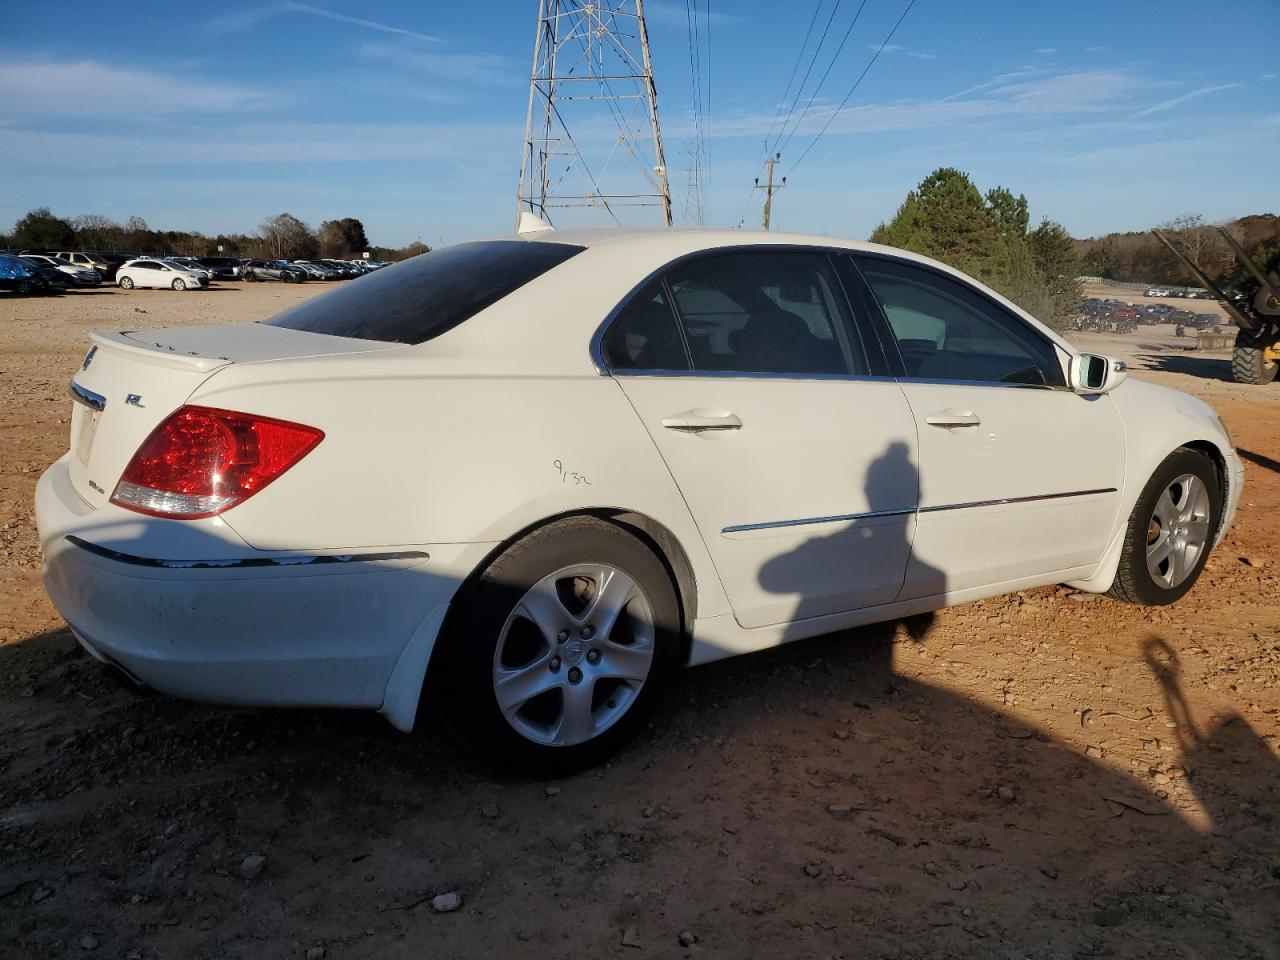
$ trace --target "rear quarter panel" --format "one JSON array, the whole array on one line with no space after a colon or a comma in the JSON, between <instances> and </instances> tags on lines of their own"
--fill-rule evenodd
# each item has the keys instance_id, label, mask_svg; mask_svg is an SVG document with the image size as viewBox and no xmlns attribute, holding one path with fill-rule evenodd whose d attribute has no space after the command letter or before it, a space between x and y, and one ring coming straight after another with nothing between
<instances>
[{"instance_id":1,"label":"rear quarter panel","mask_svg":"<svg viewBox=\"0 0 1280 960\"><path fill-rule=\"evenodd\" d=\"M591 509L622 509L643 513L667 527L686 549L699 585L699 617L727 612L727 603L684 501L648 435L615 380L601 375L547 376L448 374L459 365L414 349L380 355L233 365L202 385L188 402L249 411L318 427L326 438L302 461L259 494L222 515L224 520L253 547L264 550L326 550L455 543L496 544L549 517Z\"/></svg>"}]
</instances>

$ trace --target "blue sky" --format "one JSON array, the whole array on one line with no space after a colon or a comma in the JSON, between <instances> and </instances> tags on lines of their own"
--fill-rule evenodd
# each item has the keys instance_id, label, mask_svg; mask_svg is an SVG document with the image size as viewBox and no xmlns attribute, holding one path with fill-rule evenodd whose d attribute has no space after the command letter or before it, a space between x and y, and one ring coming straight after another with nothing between
<instances>
[{"instance_id":1,"label":"blue sky","mask_svg":"<svg viewBox=\"0 0 1280 960\"><path fill-rule=\"evenodd\" d=\"M252 232L267 214L288 210L308 221L359 216L374 243L448 242L510 231L526 108L536 2L504 0L483 4L383 0L180 4L170 0L119 5L107 17L18 1L5 6L0 54L0 230L37 205L62 214L142 215L154 228ZM775 227L859 238L892 214L907 190L940 164L966 169L983 189L1000 183L1028 196L1034 218L1052 216L1078 236L1145 227L1191 211L1218 220L1255 212L1280 212L1280 68L1269 52L1280 48L1280 9L1274 0L1227 0L1210 8L1190 0L1155 3L918 0L845 109L836 108L905 7L906 0L868 0L824 86L813 89L862 0L840 0L826 42L792 120L796 133L781 146L788 185L775 202ZM750 188L816 0L712 0L709 57L703 32L702 69L710 81L707 133L706 222L758 225L761 204ZM685 210L686 168L695 133L686 2L646 3L677 222ZM607 144L600 127L583 120L584 150ZM814 38L837 2L822 0ZM827 124L827 131L797 166L794 161ZM641 210L623 222L646 222Z\"/></svg>"}]
</instances>

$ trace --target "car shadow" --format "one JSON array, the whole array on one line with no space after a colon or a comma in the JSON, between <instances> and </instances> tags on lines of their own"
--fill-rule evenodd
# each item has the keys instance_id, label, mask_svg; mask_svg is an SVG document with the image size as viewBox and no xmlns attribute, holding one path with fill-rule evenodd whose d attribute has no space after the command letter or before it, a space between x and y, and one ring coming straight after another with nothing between
<instances>
[{"instance_id":1,"label":"car shadow","mask_svg":"<svg viewBox=\"0 0 1280 960\"><path fill-rule=\"evenodd\" d=\"M1227 359L1177 353L1140 354L1133 359L1146 369L1162 372L1186 374L1202 379L1233 382L1231 360Z\"/></svg>"},{"instance_id":2,"label":"car shadow","mask_svg":"<svg viewBox=\"0 0 1280 960\"><path fill-rule=\"evenodd\" d=\"M1251 451L1241 448L1237 448L1237 452L1241 458L1262 468L1275 472L1280 473L1280 461L1256 452Z\"/></svg>"}]
</instances>

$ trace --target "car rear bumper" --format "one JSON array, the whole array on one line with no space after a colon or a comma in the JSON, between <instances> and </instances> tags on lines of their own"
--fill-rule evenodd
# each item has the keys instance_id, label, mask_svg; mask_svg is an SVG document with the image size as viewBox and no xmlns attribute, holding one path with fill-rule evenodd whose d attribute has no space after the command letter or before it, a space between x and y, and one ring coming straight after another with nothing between
<instances>
[{"instance_id":1,"label":"car rear bumper","mask_svg":"<svg viewBox=\"0 0 1280 960\"><path fill-rule=\"evenodd\" d=\"M245 548L240 558L203 561L196 557L172 559L131 555L117 538L102 545L104 524L72 488L66 457L44 473L37 487L36 515L44 557L44 583L51 598L83 645L97 658L117 666L139 682L164 693L197 700L234 704L382 707L396 663L432 612L447 605L457 587L457 578L439 575L426 550L393 550L321 555L273 554ZM137 523L179 523L139 515ZM211 545L210 555L225 557L225 544Z\"/></svg>"}]
</instances>

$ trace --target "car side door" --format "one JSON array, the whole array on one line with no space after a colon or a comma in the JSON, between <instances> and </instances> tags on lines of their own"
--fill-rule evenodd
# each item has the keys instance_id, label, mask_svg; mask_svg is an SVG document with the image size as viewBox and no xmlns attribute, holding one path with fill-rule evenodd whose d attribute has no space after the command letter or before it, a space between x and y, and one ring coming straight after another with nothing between
<instances>
[{"instance_id":1,"label":"car side door","mask_svg":"<svg viewBox=\"0 0 1280 960\"><path fill-rule=\"evenodd\" d=\"M861 254L854 257L871 298L880 308L877 325L911 407L919 438L920 504L912 556L900 600L944 594L1035 578L1043 583L1072 578L1099 561L1115 528L1125 467L1125 439L1122 421L1110 396L1076 394L1066 386L1065 353L1044 332L969 282L926 264L890 256Z\"/></svg>"},{"instance_id":2,"label":"car side door","mask_svg":"<svg viewBox=\"0 0 1280 960\"><path fill-rule=\"evenodd\" d=\"M901 388L875 368L850 318L851 306L827 251L749 246L707 253L678 263L640 289L622 306L599 342L600 357L638 413L682 493L712 557L739 625L752 628L835 614L892 601L901 589L912 535L916 502L915 427Z\"/></svg>"}]
</instances>

